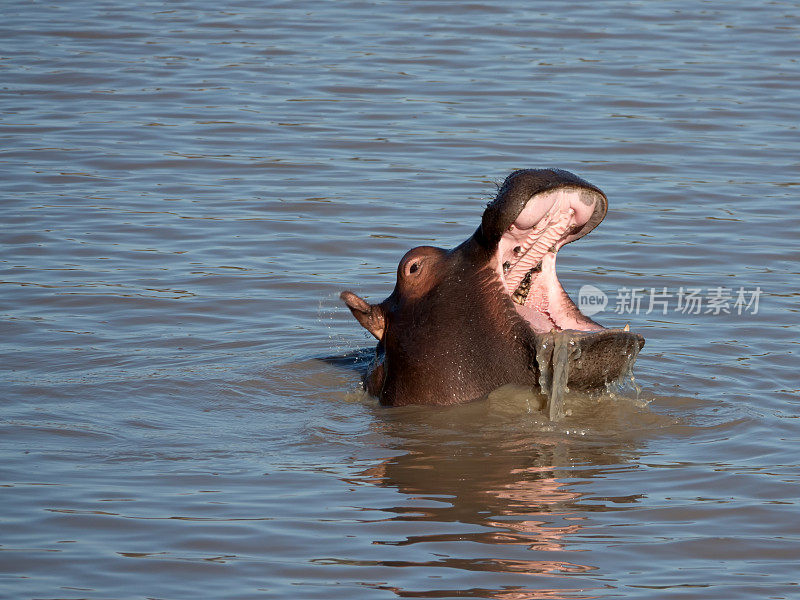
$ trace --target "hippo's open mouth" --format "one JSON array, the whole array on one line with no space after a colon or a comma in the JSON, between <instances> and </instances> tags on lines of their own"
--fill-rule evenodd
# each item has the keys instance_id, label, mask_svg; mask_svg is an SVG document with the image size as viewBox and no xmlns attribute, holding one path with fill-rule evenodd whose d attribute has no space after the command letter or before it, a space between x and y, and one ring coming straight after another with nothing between
<instances>
[{"instance_id":1,"label":"hippo's open mouth","mask_svg":"<svg viewBox=\"0 0 800 600\"><path fill-rule=\"evenodd\" d=\"M556 254L563 245L585 235L604 218L607 208L606 198L600 193L583 187L560 187L534 196L525 205L502 235L497 248L495 269L518 314L538 333L567 330L586 332L596 332L606 329L583 314L564 290L556 275Z\"/></svg>"}]
</instances>

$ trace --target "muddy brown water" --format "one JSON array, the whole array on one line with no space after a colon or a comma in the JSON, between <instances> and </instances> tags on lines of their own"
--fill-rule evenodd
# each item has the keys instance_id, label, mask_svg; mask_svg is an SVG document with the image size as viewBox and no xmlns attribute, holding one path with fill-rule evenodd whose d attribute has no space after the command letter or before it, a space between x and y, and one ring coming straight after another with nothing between
<instances>
[{"instance_id":1,"label":"muddy brown water","mask_svg":"<svg viewBox=\"0 0 800 600\"><path fill-rule=\"evenodd\" d=\"M796 2L440 2L5 3L0 28L0 236L0 598L110 599L657 598L800 598L798 299L800 144L800 5ZM597 397L566 395L564 420L552 424L529 397L512 390L461 408L385 410L359 391L357 369L372 342L336 299L346 287L377 301L389 293L399 257L416 244L451 247L470 235L497 183L516 167L568 168L602 188L611 200L608 218L595 232L559 253L559 276L571 295L607 303L595 319L642 333L648 340L627 388Z\"/></svg>"}]
</instances>

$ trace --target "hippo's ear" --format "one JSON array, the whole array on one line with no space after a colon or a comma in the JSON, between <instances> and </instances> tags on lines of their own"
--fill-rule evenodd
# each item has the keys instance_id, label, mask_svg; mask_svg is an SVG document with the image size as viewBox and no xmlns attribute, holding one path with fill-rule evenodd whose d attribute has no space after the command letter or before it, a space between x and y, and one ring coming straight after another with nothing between
<instances>
[{"instance_id":1,"label":"hippo's ear","mask_svg":"<svg viewBox=\"0 0 800 600\"><path fill-rule=\"evenodd\" d=\"M363 327L379 340L382 338L385 327L385 320L383 311L379 305L371 305L355 294L349 291L345 291L340 294L340 297L348 307L353 315Z\"/></svg>"}]
</instances>

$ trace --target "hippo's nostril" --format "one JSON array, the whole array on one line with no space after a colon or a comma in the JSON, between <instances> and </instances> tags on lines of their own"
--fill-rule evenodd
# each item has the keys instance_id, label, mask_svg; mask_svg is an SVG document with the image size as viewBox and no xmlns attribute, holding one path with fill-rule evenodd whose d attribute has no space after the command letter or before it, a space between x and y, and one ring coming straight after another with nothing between
<instances>
[{"instance_id":1,"label":"hippo's nostril","mask_svg":"<svg viewBox=\"0 0 800 600\"><path fill-rule=\"evenodd\" d=\"M522 247L520 246L516 246L513 250L514 254L518 255L522 253Z\"/></svg>"},{"instance_id":2,"label":"hippo's nostril","mask_svg":"<svg viewBox=\"0 0 800 600\"><path fill-rule=\"evenodd\" d=\"M507 261L503 263L503 270L504 274L508 272L511 267L511 263L508 261Z\"/></svg>"}]
</instances>

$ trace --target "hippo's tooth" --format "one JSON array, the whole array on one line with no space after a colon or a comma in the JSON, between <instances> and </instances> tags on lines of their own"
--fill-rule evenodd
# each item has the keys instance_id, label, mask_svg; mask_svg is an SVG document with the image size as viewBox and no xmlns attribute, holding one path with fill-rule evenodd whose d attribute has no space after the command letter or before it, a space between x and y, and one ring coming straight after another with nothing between
<instances>
[{"instance_id":1,"label":"hippo's tooth","mask_svg":"<svg viewBox=\"0 0 800 600\"><path fill-rule=\"evenodd\" d=\"M522 280L512 296L512 300L518 304L524 305L530 290L531 286L532 272L529 271Z\"/></svg>"}]
</instances>

